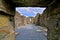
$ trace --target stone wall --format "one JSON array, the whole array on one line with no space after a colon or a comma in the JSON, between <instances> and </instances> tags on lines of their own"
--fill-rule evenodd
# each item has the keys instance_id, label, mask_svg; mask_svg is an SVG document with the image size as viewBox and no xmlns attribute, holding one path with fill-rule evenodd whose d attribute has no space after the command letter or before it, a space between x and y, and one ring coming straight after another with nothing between
<instances>
[{"instance_id":1,"label":"stone wall","mask_svg":"<svg viewBox=\"0 0 60 40\"><path fill-rule=\"evenodd\" d=\"M30 24L30 18L29 17L25 17L25 23L24 21L25 26L26 24Z\"/></svg>"},{"instance_id":2,"label":"stone wall","mask_svg":"<svg viewBox=\"0 0 60 40\"><path fill-rule=\"evenodd\" d=\"M37 13L35 17L35 18L34 22L35 20L34 24L39 25L40 25L41 18L41 14L39 13Z\"/></svg>"},{"instance_id":3,"label":"stone wall","mask_svg":"<svg viewBox=\"0 0 60 40\"><path fill-rule=\"evenodd\" d=\"M14 17L15 23L15 28L17 28L21 26L23 26L30 23L30 18L28 17L23 16L25 15L20 15L20 13L16 11L16 13Z\"/></svg>"},{"instance_id":4,"label":"stone wall","mask_svg":"<svg viewBox=\"0 0 60 40\"><path fill-rule=\"evenodd\" d=\"M32 17L31 19L31 23L34 24L35 24L35 17Z\"/></svg>"},{"instance_id":5,"label":"stone wall","mask_svg":"<svg viewBox=\"0 0 60 40\"><path fill-rule=\"evenodd\" d=\"M59 17L60 13L59 9L60 11L60 6L58 1L55 2L49 6L48 6L44 12L42 17L43 19L43 23L45 26L46 28L47 26L48 32L48 40L60 40L59 37L60 39L60 35L59 32L60 34L59 28L60 30L59 24L60 26L60 15Z\"/></svg>"},{"instance_id":6,"label":"stone wall","mask_svg":"<svg viewBox=\"0 0 60 40\"><path fill-rule=\"evenodd\" d=\"M54 2L51 3L51 4L50 3L48 7L47 6L41 17L40 17L40 20L38 22L41 22L39 23L42 26L46 27L48 29L48 32L47 33L49 34L47 35L47 40L60 40L60 32L59 29L60 29L60 5L59 5L60 4L59 1L55 0ZM37 22L36 23L37 23Z\"/></svg>"},{"instance_id":7,"label":"stone wall","mask_svg":"<svg viewBox=\"0 0 60 40\"><path fill-rule=\"evenodd\" d=\"M14 7L12 8L13 7L9 4L7 4L5 0L0 0L0 40L14 40L14 13L15 15L14 10L15 12Z\"/></svg>"},{"instance_id":8,"label":"stone wall","mask_svg":"<svg viewBox=\"0 0 60 40\"><path fill-rule=\"evenodd\" d=\"M15 17L15 28L19 27L23 25L26 25L24 24L25 16L20 15L20 13L16 12L14 19Z\"/></svg>"},{"instance_id":9,"label":"stone wall","mask_svg":"<svg viewBox=\"0 0 60 40\"><path fill-rule=\"evenodd\" d=\"M54 4L56 7L57 8L52 9L54 8L50 6L49 8L51 9L48 9L52 11L49 11L49 15L50 14L47 18L48 20L47 21L48 33L48 40L59 40L60 34L59 35L60 31L59 33L60 26L59 28L60 22L59 24L60 20L60 15L59 17L60 13L59 15L60 11L59 13L60 7L60 5L58 8L58 6Z\"/></svg>"}]
</instances>

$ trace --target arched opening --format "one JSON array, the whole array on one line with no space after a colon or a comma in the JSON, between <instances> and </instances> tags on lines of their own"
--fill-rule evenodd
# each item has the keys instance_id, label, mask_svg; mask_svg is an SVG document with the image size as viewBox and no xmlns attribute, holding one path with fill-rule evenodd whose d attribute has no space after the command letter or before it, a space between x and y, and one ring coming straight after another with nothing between
<instances>
[{"instance_id":1,"label":"arched opening","mask_svg":"<svg viewBox=\"0 0 60 40\"><path fill-rule=\"evenodd\" d=\"M45 9L47 8L44 8L44 7L16 7L16 14L15 14L15 25L17 25L15 26L15 30L17 34L16 34L17 36L16 36L16 40L23 40L24 38L25 40L29 40L29 39L32 40L33 39L33 40L47 40L47 28L42 24L42 22L41 22L42 20L41 20L42 19L42 16ZM26 37L22 37L23 36L27 35ZM19 27L18 24L20 24ZM21 35L19 34L22 33ZM20 38L21 36L22 38ZM31 38L32 36L33 38ZM21 30L21 31L18 31ZM25 31L27 31L25 32ZM25 30L24 29L25 29ZM23 31L23 32L22 32ZM31 31L31 32L30 31ZM30 33L29 32L30 32ZM37 34L38 33L38 34ZM42 33L42 34L41 33ZM29 34L29 35L28 35ZM42 38L43 37L43 38Z\"/></svg>"},{"instance_id":2,"label":"arched opening","mask_svg":"<svg viewBox=\"0 0 60 40\"><path fill-rule=\"evenodd\" d=\"M3 10L5 10L8 11L9 15L11 11L11 14L16 14L12 12L15 11L15 7L46 7L46 10L44 11L43 16L42 15L38 15L38 19L36 20L36 22L31 22L31 23L34 23L35 24L36 23L36 25L35 26L37 25L43 26L48 28L48 38L47 38L48 40L60 40L60 31L59 31L60 30L60 14L59 13L60 13L59 9L60 10L60 1L59 0L36 0L34 1L34 0L11 0L9 1L9 0L0 0L0 4L1 4L0 8L3 8ZM22 19L20 19L21 21L17 23L20 23L21 22L21 25L20 24L18 26L20 25L20 26L23 25L23 23L26 24L26 22L27 22L27 24L29 24L30 22L29 23L27 19L29 19L31 17L27 18L27 19L25 18L25 16L20 16ZM3 21L1 19L3 19L4 20L5 17L7 16L6 14L2 15L0 17L3 16L4 18L0 18L1 21L0 21L0 23L4 24L4 23L2 23ZM22 26L23 28L26 28L26 29L33 29L34 28L35 29L34 25L33 28L31 28L32 26L31 24L30 26L28 25L28 27L26 28L26 27ZM10 15L10 19L9 19L10 21L13 21L15 19L11 17L11 15ZM19 30L19 31L27 32L22 30ZM26 19L27 21L24 21L24 19ZM32 34L32 31L31 32L27 31ZM7 21L9 20L6 17ZM33 18L34 21L36 18ZM41 19L39 19L39 16ZM6 20L5 20L5 23L6 23ZM12 22L12 24L15 24ZM37 30L37 31L40 31L40 30ZM19 36L19 38L22 38ZM20 14L18 14L19 16ZM6 15L6 16L4 16L4 15ZM37 40L39 40L38 38ZM16 18L19 21L18 19ZM23 33L20 33L23 34ZM25 35L28 36L28 35ZM39 36L40 37L41 35ZM33 40L33 39L30 39ZM35 33L35 32L33 31ZM2 37L0 36L0 37ZM32 38L34 38L32 37ZM18 39L18 40L20 40ZM28 10L29 11L29 10ZM22 22L21 22L22 21ZM25 23L24 22L25 22ZM39 22L39 23L38 22ZM37 24L38 23L38 24ZM1 24L0 24L1 25ZM3 26L3 25L2 25ZM39 27L39 26L38 26ZM24 29L25 30L25 29ZM12 31L12 30L11 30ZM28 38L28 37L27 37ZM23 38L24 39L24 38ZM36 40L36 39L35 40ZM41 40L42 40L42 39Z\"/></svg>"}]
</instances>

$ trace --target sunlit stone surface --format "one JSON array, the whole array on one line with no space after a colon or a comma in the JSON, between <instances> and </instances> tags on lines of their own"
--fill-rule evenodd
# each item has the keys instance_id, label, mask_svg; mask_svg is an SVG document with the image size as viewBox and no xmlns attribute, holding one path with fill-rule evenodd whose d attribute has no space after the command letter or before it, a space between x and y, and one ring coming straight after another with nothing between
<instances>
[{"instance_id":1,"label":"sunlit stone surface","mask_svg":"<svg viewBox=\"0 0 60 40\"><path fill-rule=\"evenodd\" d=\"M16 35L15 39L18 40L47 40L47 34L46 36L47 33L48 32L42 29L46 29L46 28L38 26L36 26L33 24L29 24L27 25L22 27L21 25L19 28L15 29ZM41 31L36 31L36 30L40 30Z\"/></svg>"}]
</instances>

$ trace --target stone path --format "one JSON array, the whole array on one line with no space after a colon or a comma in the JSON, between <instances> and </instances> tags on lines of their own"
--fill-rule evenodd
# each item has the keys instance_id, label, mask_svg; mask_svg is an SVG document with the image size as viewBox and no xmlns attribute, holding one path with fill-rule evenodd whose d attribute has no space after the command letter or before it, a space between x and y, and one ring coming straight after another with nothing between
<instances>
[{"instance_id":1,"label":"stone path","mask_svg":"<svg viewBox=\"0 0 60 40\"><path fill-rule=\"evenodd\" d=\"M28 24L25 26L20 26L19 28L15 29L16 35L16 36L15 40L47 40L47 29L43 27L37 26L33 24Z\"/></svg>"}]
</instances>

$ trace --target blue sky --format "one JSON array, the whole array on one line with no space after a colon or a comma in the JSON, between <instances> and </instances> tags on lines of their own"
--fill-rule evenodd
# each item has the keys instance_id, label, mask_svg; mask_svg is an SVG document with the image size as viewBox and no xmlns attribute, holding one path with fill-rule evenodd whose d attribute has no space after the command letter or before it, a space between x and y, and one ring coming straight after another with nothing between
<instances>
[{"instance_id":1,"label":"blue sky","mask_svg":"<svg viewBox=\"0 0 60 40\"><path fill-rule=\"evenodd\" d=\"M27 17L32 16L34 16L38 13L42 14L45 9L46 8L34 7L17 7L16 10L18 12L22 15L23 15Z\"/></svg>"}]
</instances>

